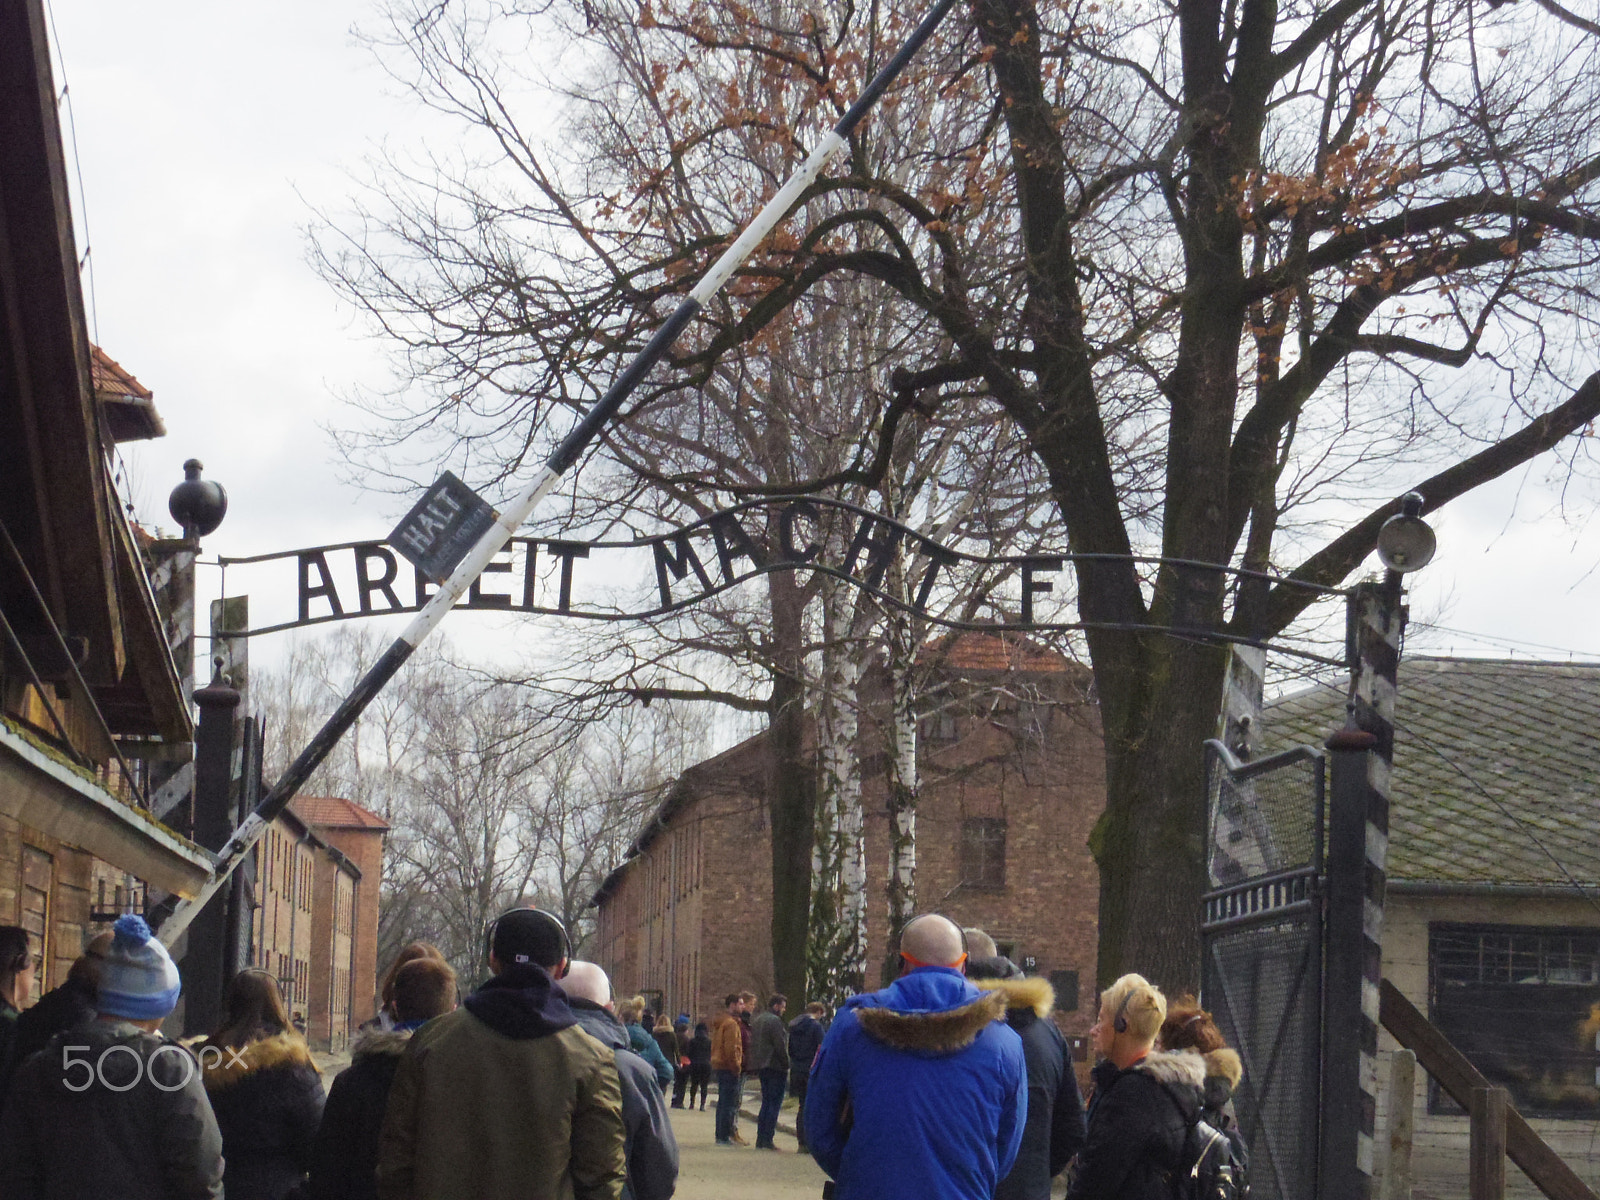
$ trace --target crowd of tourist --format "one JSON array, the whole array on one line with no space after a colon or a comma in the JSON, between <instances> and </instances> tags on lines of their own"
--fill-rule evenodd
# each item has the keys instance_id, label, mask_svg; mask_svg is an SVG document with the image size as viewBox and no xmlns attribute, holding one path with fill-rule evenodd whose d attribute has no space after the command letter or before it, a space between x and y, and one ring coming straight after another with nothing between
<instances>
[{"instance_id":1,"label":"crowd of tourist","mask_svg":"<svg viewBox=\"0 0 1600 1200\"><path fill-rule=\"evenodd\" d=\"M705 1110L715 1076L715 1144L750 1145L738 1128L747 1078L759 1091L753 1148L772 1152L786 1093L796 1097L795 1137L829 1176L837 1200L1047 1200L1055 1178L1072 1165L1068 1200L1172 1200L1207 1167L1207 1195L1240 1195L1246 1158L1230 1102L1243 1072L1210 1015L1187 997L1171 1003L1142 976L1124 975L1103 992L1090 1039L1097 1056L1087 1108L1047 980L1026 976L982 933L927 913L901 931L899 977L885 989L848 998L833 1020L818 1002L789 1019L786 996L731 992L711 1024L652 1010L644 996L617 1000L601 967L573 959L565 927L546 911L517 907L496 919L486 941L491 977L458 1005L457 976L434 947L417 942L400 953L382 981L380 1010L351 1046L351 1063L328 1086L269 973L246 969L228 983L219 1028L193 1044L165 1040L159 1029L181 998L177 966L140 917L127 916L89 943L60 986L29 1005L39 965L21 928L0 926L0 1141L6 1196L29 1200L108 1196L192 1200L512 1200L667 1200L675 1190L679 1156L669 1110Z\"/></svg>"}]
</instances>

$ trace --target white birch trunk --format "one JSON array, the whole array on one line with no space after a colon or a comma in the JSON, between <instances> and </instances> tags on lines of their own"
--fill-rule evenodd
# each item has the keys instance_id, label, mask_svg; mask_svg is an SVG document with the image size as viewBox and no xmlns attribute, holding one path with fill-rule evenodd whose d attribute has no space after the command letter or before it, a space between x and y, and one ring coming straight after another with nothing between
<instances>
[{"instance_id":1,"label":"white birch trunk","mask_svg":"<svg viewBox=\"0 0 1600 1200\"><path fill-rule=\"evenodd\" d=\"M886 982L896 973L891 954L897 949L900 931L915 912L916 816L919 782L917 758L917 718L915 702L915 662L917 641L914 618L909 612L890 606L887 615L887 662L890 684L886 785L890 848L887 879L888 937L883 973ZM888 582L892 595L905 598L905 564L902 556L897 554Z\"/></svg>"},{"instance_id":2,"label":"white birch trunk","mask_svg":"<svg viewBox=\"0 0 1600 1200\"><path fill-rule=\"evenodd\" d=\"M861 672L857 649L849 635L851 622L848 586L835 583L823 589L823 633L822 668L816 704L817 724L818 799L809 962L813 997L834 1002L863 988L865 981L866 870L858 736L857 694Z\"/></svg>"}]
</instances>

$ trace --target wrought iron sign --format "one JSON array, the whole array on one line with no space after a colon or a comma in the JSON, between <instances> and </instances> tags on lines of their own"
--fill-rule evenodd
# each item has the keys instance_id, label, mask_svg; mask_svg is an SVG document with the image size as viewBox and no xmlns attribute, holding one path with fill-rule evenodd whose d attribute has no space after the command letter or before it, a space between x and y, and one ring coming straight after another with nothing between
<instances>
[{"instance_id":1,"label":"wrought iron sign","mask_svg":"<svg viewBox=\"0 0 1600 1200\"><path fill-rule=\"evenodd\" d=\"M1071 555L975 556L951 549L890 518L841 501L809 497L783 497L743 504L690 525L640 539L586 542L551 538L512 538L468 591L460 608L623 621L645 619L681 610L772 571L802 569L834 575L887 602L932 618L936 596L946 601L992 583L997 567L1014 575L1013 627L1071 628L1069 596L1061 578ZM385 541L351 542L249 557L222 557L221 564L232 572L246 567L257 611L270 608L272 594L282 595L291 563L295 608L281 618L246 632L251 636L331 621L418 611L450 568L451 548L471 537L459 531L496 519L492 510L447 473ZM901 595L891 595L884 582L896 554L903 551L915 570ZM951 621L941 623L992 627L994 622Z\"/></svg>"}]
</instances>

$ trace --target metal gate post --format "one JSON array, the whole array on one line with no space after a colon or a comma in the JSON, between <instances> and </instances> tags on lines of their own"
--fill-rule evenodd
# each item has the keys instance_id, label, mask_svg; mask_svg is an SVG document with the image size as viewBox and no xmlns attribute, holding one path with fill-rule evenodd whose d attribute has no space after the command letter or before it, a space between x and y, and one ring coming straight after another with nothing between
<instances>
[{"instance_id":1,"label":"metal gate post","mask_svg":"<svg viewBox=\"0 0 1600 1200\"><path fill-rule=\"evenodd\" d=\"M196 690L193 697L201 713L197 728L194 809L194 839L203 847L214 850L223 846L232 830L231 766L234 744L234 717L242 696L224 680L220 670L208 686ZM184 1034L211 1033L220 1019L225 978L225 949L227 937L227 895L219 895L206 905L191 926L181 963L184 991Z\"/></svg>"},{"instance_id":2,"label":"metal gate post","mask_svg":"<svg viewBox=\"0 0 1600 1200\"><path fill-rule=\"evenodd\" d=\"M1352 674L1346 727L1327 739L1331 760L1327 854L1323 1024L1322 1122L1318 1195L1321 1200L1369 1200L1372 1194L1377 1083L1377 1054L1390 775L1393 758L1395 691L1404 615L1399 575L1392 571L1382 584L1358 584L1349 601L1348 648Z\"/></svg>"}]
</instances>

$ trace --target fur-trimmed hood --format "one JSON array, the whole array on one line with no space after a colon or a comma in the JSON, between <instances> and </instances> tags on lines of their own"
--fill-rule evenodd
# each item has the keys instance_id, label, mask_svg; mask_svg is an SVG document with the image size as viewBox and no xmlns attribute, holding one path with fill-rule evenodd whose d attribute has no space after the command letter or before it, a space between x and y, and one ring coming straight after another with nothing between
<instances>
[{"instance_id":1,"label":"fur-trimmed hood","mask_svg":"<svg viewBox=\"0 0 1600 1200\"><path fill-rule=\"evenodd\" d=\"M374 1028L360 1035L351 1046L352 1063L367 1059L391 1057L397 1058L403 1054L412 1036L413 1030L386 1030Z\"/></svg>"},{"instance_id":2,"label":"fur-trimmed hood","mask_svg":"<svg viewBox=\"0 0 1600 1200\"><path fill-rule=\"evenodd\" d=\"M946 968L919 968L880 991L852 998L846 1004L866 1034L893 1049L936 1055L955 1053L971 1045L988 1025L1005 1019L1006 999L1002 992L982 989L966 980L959 972Z\"/></svg>"},{"instance_id":3,"label":"fur-trimmed hood","mask_svg":"<svg viewBox=\"0 0 1600 1200\"><path fill-rule=\"evenodd\" d=\"M217 1053L211 1053L211 1042L203 1043L199 1050L204 1072L204 1084L208 1090L228 1087L258 1072L285 1066L304 1066L320 1074L304 1039L298 1033L287 1032L255 1041L238 1050L233 1050L225 1046L216 1047Z\"/></svg>"},{"instance_id":4,"label":"fur-trimmed hood","mask_svg":"<svg viewBox=\"0 0 1600 1200\"><path fill-rule=\"evenodd\" d=\"M1236 1089L1242 1077L1242 1061L1237 1052L1230 1048L1225 1047L1207 1053L1203 1056L1206 1068L1207 1078L1216 1077L1225 1080L1230 1090Z\"/></svg>"},{"instance_id":5,"label":"fur-trimmed hood","mask_svg":"<svg viewBox=\"0 0 1600 1200\"><path fill-rule=\"evenodd\" d=\"M1207 1072L1205 1059L1193 1050L1175 1051L1153 1051L1134 1065L1132 1069L1144 1072L1160 1083L1172 1086L1186 1086L1194 1089L1196 1093L1203 1091Z\"/></svg>"},{"instance_id":6,"label":"fur-trimmed hood","mask_svg":"<svg viewBox=\"0 0 1600 1200\"><path fill-rule=\"evenodd\" d=\"M1055 996L1052 985L1041 976L1015 979L988 979L974 981L978 987L987 991L1004 994L1008 1010L1031 1010L1036 1017L1042 1019L1049 1017L1053 1009Z\"/></svg>"}]
</instances>

